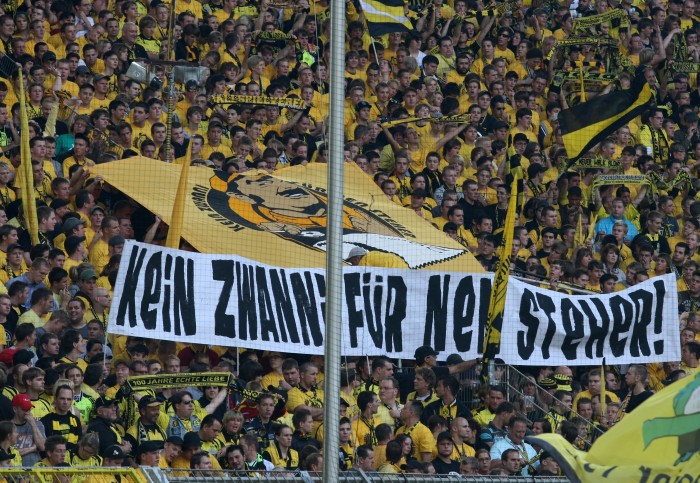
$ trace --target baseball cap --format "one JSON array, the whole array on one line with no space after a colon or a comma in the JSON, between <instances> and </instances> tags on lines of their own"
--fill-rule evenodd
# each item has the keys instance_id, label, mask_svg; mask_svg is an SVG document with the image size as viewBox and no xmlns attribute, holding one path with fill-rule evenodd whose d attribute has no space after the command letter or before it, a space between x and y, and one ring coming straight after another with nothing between
<instances>
[{"instance_id":1,"label":"baseball cap","mask_svg":"<svg viewBox=\"0 0 700 483\"><path fill-rule=\"evenodd\" d=\"M73 229L82 224L85 224L85 221L77 217L72 216L64 221L62 228L62 233L66 233Z\"/></svg>"},{"instance_id":2,"label":"baseball cap","mask_svg":"<svg viewBox=\"0 0 700 483\"><path fill-rule=\"evenodd\" d=\"M164 447L164 442L156 440L148 440L150 441L145 441L139 445L136 454L138 455L150 452L162 450Z\"/></svg>"},{"instance_id":3,"label":"baseball cap","mask_svg":"<svg viewBox=\"0 0 700 483\"><path fill-rule=\"evenodd\" d=\"M126 240L121 236L119 235L115 235L109 239L108 244L109 246L113 246L124 245Z\"/></svg>"},{"instance_id":4,"label":"baseball cap","mask_svg":"<svg viewBox=\"0 0 700 483\"><path fill-rule=\"evenodd\" d=\"M94 404L94 408L97 409L103 407L110 407L116 404L116 402L112 399L104 397L101 397L96 400Z\"/></svg>"},{"instance_id":5,"label":"baseball cap","mask_svg":"<svg viewBox=\"0 0 700 483\"><path fill-rule=\"evenodd\" d=\"M104 214L105 214L105 210L102 207L98 206L94 206L90 211L91 216L95 211L99 210L100 211Z\"/></svg>"},{"instance_id":6,"label":"baseball cap","mask_svg":"<svg viewBox=\"0 0 700 483\"><path fill-rule=\"evenodd\" d=\"M224 127L222 123L218 121L211 121L208 126L208 130L210 130L215 127L219 127L219 128L223 129Z\"/></svg>"},{"instance_id":7,"label":"baseball cap","mask_svg":"<svg viewBox=\"0 0 700 483\"><path fill-rule=\"evenodd\" d=\"M440 353L436 351L431 347L426 345L425 346L421 346L416 349L414 355L414 359L422 361L427 357L432 356L436 356Z\"/></svg>"},{"instance_id":8,"label":"baseball cap","mask_svg":"<svg viewBox=\"0 0 700 483\"><path fill-rule=\"evenodd\" d=\"M116 445L112 445L107 447L103 455L104 458L113 459L124 459L129 456L124 452L120 446Z\"/></svg>"},{"instance_id":9,"label":"baseball cap","mask_svg":"<svg viewBox=\"0 0 700 483\"><path fill-rule=\"evenodd\" d=\"M0 362L4 363L8 368L14 364L14 356L18 349L12 348L8 348L0 352ZM11 250L8 248L7 252L9 253Z\"/></svg>"},{"instance_id":10,"label":"baseball cap","mask_svg":"<svg viewBox=\"0 0 700 483\"><path fill-rule=\"evenodd\" d=\"M51 51L46 51L42 56L42 62L53 61L55 61L57 58L55 53Z\"/></svg>"},{"instance_id":11,"label":"baseball cap","mask_svg":"<svg viewBox=\"0 0 700 483\"><path fill-rule=\"evenodd\" d=\"M154 396L146 395L139 400L138 407L140 409L147 407L153 407L160 406L162 403L155 398Z\"/></svg>"},{"instance_id":12,"label":"baseball cap","mask_svg":"<svg viewBox=\"0 0 700 483\"><path fill-rule=\"evenodd\" d=\"M80 280L83 281L88 280L92 278L98 278L96 273L94 270L88 269L82 272L80 276Z\"/></svg>"},{"instance_id":13,"label":"baseball cap","mask_svg":"<svg viewBox=\"0 0 700 483\"><path fill-rule=\"evenodd\" d=\"M553 454L546 451L543 451L540 455L539 461L543 461L549 458L554 458L554 456Z\"/></svg>"},{"instance_id":14,"label":"baseball cap","mask_svg":"<svg viewBox=\"0 0 700 483\"><path fill-rule=\"evenodd\" d=\"M90 69L86 66L80 66L78 67L77 67L75 72L76 76L81 75L91 75L91 73Z\"/></svg>"},{"instance_id":15,"label":"baseball cap","mask_svg":"<svg viewBox=\"0 0 700 483\"><path fill-rule=\"evenodd\" d=\"M365 101L361 101L355 106L355 110L358 111L359 111L364 108L371 108L371 104Z\"/></svg>"},{"instance_id":16,"label":"baseball cap","mask_svg":"<svg viewBox=\"0 0 700 483\"><path fill-rule=\"evenodd\" d=\"M62 207L67 206L71 203L70 202L66 200L60 199L56 199L51 202L50 207L55 210Z\"/></svg>"},{"instance_id":17,"label":"baseball cap","mask_svg":"<svg viewBox=\"0 0 700 483\"><path fill-rule=\"evenodd\" d=\"M353 247L350 251L346 260L354 257L363 256L367 254L367 250L363 248L359 247Z\"/></svg>"},{"instance_id":18,"label":"baseball cap","mask_svg":"<svg viewBox=\"0 0 700 483\"><path fill-rule=\"evenodd\" d=\"M16 249L20 249L20 250L24 251L24 250L20 244L16 243L9 245L6 251L7 255L8 254Z\"/></svg>"},{"instance_id":19,"label":"baseball cap","mask_svg":"<svg viewBox=\"0 0 700 483\"><path fill-rule=\"evenodd\" d=\"M199 87L196 81L194 80L188 80L185 85L185 90L188 91L196 91L198 88Z\"/></svg>"},{"instance_id":20,"label":"baseball cap","mask_svg":"<svg viewBox=\"0 0 700 483\"><path fill-rule=\"evenodd\" d=\"M455 353L456 354L451 354L447 357L446 362L447 365L455 365L464 362L464 360L460 355Z\"/></svg>"},{"instance_id":21,"label":"baseball cap","mask_svg":"<svg viewBox=\"0 0 700 483\"><path fill-rule=\"evenodd\" d=\"M686 122L696 122L699 120L698 116L695 112L691 111L690 111L686 113L685 112L683 119Z\"/></svg>"},{"instance_id":22,"label":"baseball cap","mask_svg":"<svg viewBox=\"0 0 700 483\"><path fill-rule=\"evenodd\" d=\"M109 78L109 76L102 74L98 74L94 76L93 80L93 84L103 79L108 78Z\"/></svg>"},{"instance_id":23,"label":"baseball cap","mask_svg":"<svg viewBox=\"0 0 700 483\"><path fill-rule=\"evenodd\" d=\"M12 407L18 407L25 411L29 411L34 407L32 402L30 398L27 394L21 394L21 393L14 396L12 400Z\"/></svg>"},{"instance_id":24,"label":"baseball cap","mask_svg":"<svg viewBox=\"0 0 700 483\"><path fill-rule=\"evenodd\" d=\"M86 236L69 236L64 243L64 248L65 246L66 251L69 255L75 252L79 245L86 240Z\"/></svg>"}]
</instances>

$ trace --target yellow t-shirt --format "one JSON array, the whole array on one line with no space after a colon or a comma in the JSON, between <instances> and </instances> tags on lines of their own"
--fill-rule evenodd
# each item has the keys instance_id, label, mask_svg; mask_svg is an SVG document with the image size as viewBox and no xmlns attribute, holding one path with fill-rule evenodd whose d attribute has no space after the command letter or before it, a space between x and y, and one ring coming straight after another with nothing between
<instances>
[{"instance_id":1,"label":"yellow t-shirt","mask_svg":"<svg viewBox=\"0 0 700 483\"><path fill-rule=\"evenodd\" d=\"M397 430L396 434L406 434L411 437L413 444L413 456L420 461L424 460L420 457L422 453L433 453L436 445L433 435L427 427L420 422L417 422L414 426L410 427L402 426Z\"/></svg>"}]
</instances>

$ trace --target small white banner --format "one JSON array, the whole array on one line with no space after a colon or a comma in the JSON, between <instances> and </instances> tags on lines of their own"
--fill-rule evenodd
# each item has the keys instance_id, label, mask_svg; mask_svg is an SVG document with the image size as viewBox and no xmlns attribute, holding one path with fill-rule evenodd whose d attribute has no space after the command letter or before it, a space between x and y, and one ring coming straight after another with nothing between
<instances>
[{"instance_id":1,"label":"small white banner","mask_svg":"<svg viewBox=\"0 0 700 483\"><path fill-rule=\"evenodd\" d=\"M600 365L604 360L608 364L623 364L674 361L680 360L680 345L677 285L673 274L653 278L615 294L576 296L544 289L516 280L509 281L506 303L507 308L503 325L499 357L511 364L545 366L568 365Z\"/></svg>"}]
</instances>

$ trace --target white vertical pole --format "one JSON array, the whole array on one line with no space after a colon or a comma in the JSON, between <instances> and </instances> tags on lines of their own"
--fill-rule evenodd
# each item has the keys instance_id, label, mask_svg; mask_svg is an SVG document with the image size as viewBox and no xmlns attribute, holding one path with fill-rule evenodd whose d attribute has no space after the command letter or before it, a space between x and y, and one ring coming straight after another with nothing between
<instances>
[{"instance_id":1,"label":"white vertical pole","mask_svg":"<svg viewBox=\"0 0 700 483\"><path fill-rule=\"evenodd\" d=\"M344 157L344 114L345 94L344 90L345 4L343 0L331 0L330 85L330 120L328 182L328 201L326 275L325 362L324 446L323 481L331 483L338 480L339 468L339 418L340 384L342 304L343 297L342 250L342 232Z\"/></svg>"}]
</instances>

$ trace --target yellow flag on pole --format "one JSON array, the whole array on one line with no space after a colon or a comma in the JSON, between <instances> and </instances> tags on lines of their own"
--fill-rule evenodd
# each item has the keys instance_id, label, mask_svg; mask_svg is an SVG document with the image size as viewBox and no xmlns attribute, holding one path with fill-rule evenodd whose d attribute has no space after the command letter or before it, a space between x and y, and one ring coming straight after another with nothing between
<instances>
[{"instance_id":1,"label":"yellow flag on pole","mask_svg":"<svg viewBox=\"0 0 700 483\"><path fill-rule=\"evenodd\" d=\"M527 439L554 455L565 474L573 482L611 482L696 481L700 471L700 373L693 376L688 376L670 385L649 398L598 439L587 453L578 450L557 434L544 434Z\"/></svg>"},{"instance_id":2,"label":"yellow flag on pole","mask_svg":"<svg viewBox=\"0 0 700 483\"><path fill-rule=\"evenodd\" d=\"M39 244L38 227L38 222L36 208L36 200L34 196L34 187L32 163L30 149L29 128L23 75L20 71L19 77L20 121L21 126L20 143L20 152L21 159L20 166L22 174L21 179L21 191L22 204L26 226L33 246Z\"/></svg>"},{"instance_id":3,"label":"yellow flag on pole","mask_svg":"<svg viewBox=\"0 0 700 483\"><path fill-rule=\"evenodd\" d=\"M517 198L518 194L517 183L517 177L513 177L509 202L504 228L501 246L501 256L498 268L495 274L491 294L487 323L486 334L484 340L483 354L484 364L495 357L499 348L508 281L515 224L515 217L517 209ZM489 371L483 370L483 374L487 375Z\"/></svg>"},{"instance_id":4,"label":"yellow flag on pole","mask_svg":"<svg viewBox=\"0 0 700 483\"><path fill-rule=\"evenodd\" d=\"M576 228L574 242L574 246L580 246L584 245L585 241L585 236L583 232L582 219L582 213L579 213L578 220Z\"/></svg>"},{"instance_id":5,"label":"yellow flag on pole","mask_svg":"<svg viewBox=\"0 0 700 483\"><path fill-rule=\"evenodd\" d=\"M182 167L178 184L175 202L173 206L168 234L166 241L166 247L179 249L182 235L182 228L185 216L185 205L188 194L188 182L192 151L193 142L190 138L189 146Z\"/></svg>"}]
</instances>

